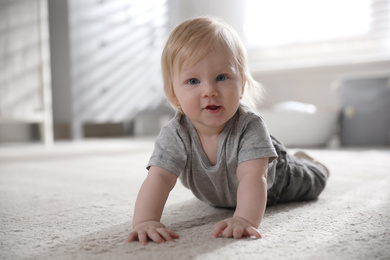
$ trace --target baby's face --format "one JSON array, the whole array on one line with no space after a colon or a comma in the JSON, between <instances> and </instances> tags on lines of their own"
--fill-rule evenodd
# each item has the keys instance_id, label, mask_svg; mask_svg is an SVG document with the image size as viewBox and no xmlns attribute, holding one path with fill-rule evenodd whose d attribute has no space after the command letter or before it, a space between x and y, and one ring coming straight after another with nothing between
<instances>
[{"instance_id":1,"label":"baby's face","mask_svg":"<svg viewBox=\"0 0 390 260\"><path fill-rule=\"evenodd\" d=\"M188 66L185 61L180 71L176 60L174 63L174 70L173 83L176 105L180 106L185 115L189 117L198 132L205 134L220 133L229 119L235 114L237 110L244 91L245 81L241 76L239 71L230 61L225 51L221 48L211 51L206 56L206 57L193 65Z\"/></svg>"}]
</instances>

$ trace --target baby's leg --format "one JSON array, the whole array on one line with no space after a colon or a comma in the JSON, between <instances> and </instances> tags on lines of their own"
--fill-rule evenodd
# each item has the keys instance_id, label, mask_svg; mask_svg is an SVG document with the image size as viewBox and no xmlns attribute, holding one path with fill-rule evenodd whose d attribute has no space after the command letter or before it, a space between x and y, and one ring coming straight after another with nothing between
<instances>
[{"instance_id":1,"label":"baby's leg","mask_svg":"<svg viewBox=\"0 0 390 260\"><path fill-rule=\"evenodd\" d=\"M328 169L325 165L318 161L313 158L304 152L303 151L299 151L294 154L295 159L296 158L302 160L306 160L311 162L322 167L325 171L326 175L327 180L328 179L330 175L330 173Z\"/></svg>"},{"instance_id":2,"label":"baby's leg","mask_svg":"<svg viewBox=\"0 0 390 260\"><path fill-rule=\"evenodd\" d=\"M325 187L328 174L327 168L310 157L305 158L301 153L296 157L288 153L283 145L275 139L274 144L276 150L279 156L276 171L276 179L283 182L278 184L280 187L277 196L277 203L296 201L303 201L316 199L318 197ZM276 193L272 186L270 192L271 196Z\"/></svg>"}]
</instances>

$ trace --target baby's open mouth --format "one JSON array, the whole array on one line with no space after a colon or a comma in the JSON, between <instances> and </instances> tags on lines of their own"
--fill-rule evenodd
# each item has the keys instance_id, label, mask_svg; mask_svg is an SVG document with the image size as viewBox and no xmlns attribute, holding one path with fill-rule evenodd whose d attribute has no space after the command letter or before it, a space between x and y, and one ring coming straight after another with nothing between
<instances>
[{"instance_id":1,"label":"baby's open mouth","mask_svg":"<svg viewBox=\"0 0 390 260\"><path fill-rule=\"evenodd\" d=\"M216 110L221 107L219 106L214 105L210 105L205 108L208 110Z\"/></svg>"}]
</instances>

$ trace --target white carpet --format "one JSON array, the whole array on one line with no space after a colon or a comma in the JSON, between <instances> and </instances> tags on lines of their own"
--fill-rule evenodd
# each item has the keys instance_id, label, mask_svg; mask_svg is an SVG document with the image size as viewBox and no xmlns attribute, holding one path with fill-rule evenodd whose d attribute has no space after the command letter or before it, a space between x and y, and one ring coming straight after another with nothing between
<instances>
[{"instance_id":1,"label":"white carpet","mask_svg":"<svg viewBox=\"0 0 390 260\"><path fill-rule=\"evenodd\" d=\"M125 140L88 141L79 143L59 143L49 151L38 145L0 146L0 259L7 259L390 259L390 149L328 150L307 150L310 154L327 164L332 174L326 189L317 201L280 205L268 208L260 228L263 238L258 240L209 239L215 222L232 215L231 210L213 208L195 199L190 192L178 184L170 195L162 221L181 236L177 241L159 245L151 243L145 247L136 243L126 244L125 240L130 229L134 202L140 185L146 174L145 165L153 148L153 140Z\"/></svg>"}]
</instances>

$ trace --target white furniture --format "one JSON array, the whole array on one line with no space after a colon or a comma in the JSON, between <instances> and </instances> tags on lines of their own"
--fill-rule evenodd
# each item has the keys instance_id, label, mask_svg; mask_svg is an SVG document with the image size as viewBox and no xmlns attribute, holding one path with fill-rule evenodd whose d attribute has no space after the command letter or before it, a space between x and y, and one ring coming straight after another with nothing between
<instances>
[{"instance_id":1,"label":"white furniture","mask_svg":"<svg viewBox=\"0 0 390 260\"><path fill-rule=\"evenodd\" d=\"M258 112L265 120L270 133L288 147L311 147L326 146L336 132L339 113L339 109L329 107L325 108L321 108L310 104L306 104L298 102L285 102L274 105L271 109L262 109Z\"/></svg>"},{"instance_id":2,"label":"white furniture","mask_svg":"<svg viewBox=\"0 0 390 260\"><path fill-rule=\"evenodd\" d=\"M114 1L80 0L50 0L49 5L52 67L54 123L69 126L72 139L83 139L83 125L89 123L118 123L131 121L137 113L145 109L152 109L160 104L163 94L160 66L160 55L166 39L167 8L165 0L138 1L130 0Z\"/></svg>"}]
</instances>

